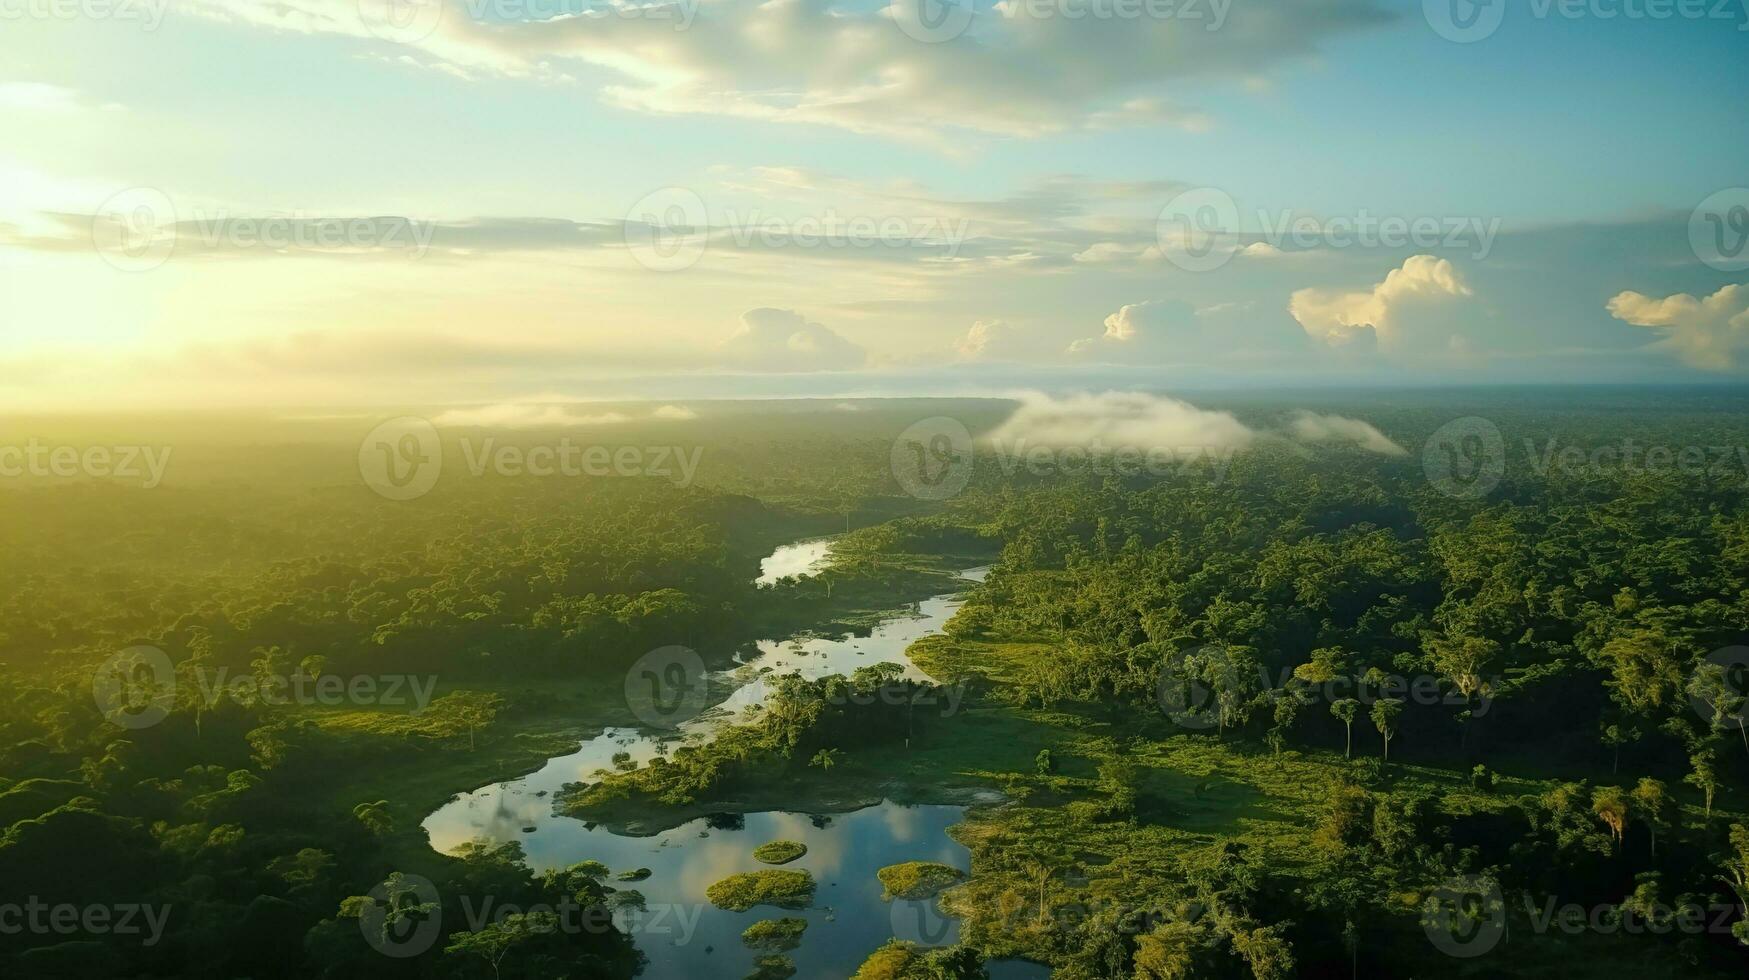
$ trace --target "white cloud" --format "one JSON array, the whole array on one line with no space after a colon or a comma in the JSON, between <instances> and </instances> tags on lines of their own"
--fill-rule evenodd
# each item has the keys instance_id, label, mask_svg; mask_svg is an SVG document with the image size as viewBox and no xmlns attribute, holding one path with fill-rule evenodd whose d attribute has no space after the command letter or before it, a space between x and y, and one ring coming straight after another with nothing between
<instances>
[{"instance_id":1,"label":"white cloud","mask_svg":"<svg viewBox=\"0 0 1749 980\"><path fill-rule=\"evenodd\" d=\"M1289 311L1310 337L1336 347L1376 342L1381 349L1399 348L1414 337L1418 315L1473 295L1471 289L1448 260L1429 255L1418 255L1408 258L1400 268L1391 270L1383 281L1364 291L1340 291L1312 288L1296 290L1290 300ZM1440 346L1449 346L1450 332L1436 338ZM1433 332L1431 326L1419 332Z\"/></svg>"},{"instance_id":2,"label":"white cloud","mask_svg":"<svg viewBox=\"0 0 1749 980\"><path fill-rule=\"evenodd\" d=\"M687 407L679 405L664 405L652 411L652 418L677 421L692 420L698 418L698 413Z\"/></svg>"},{"instance_id":3,"label":"white cloud","mask_svg":"<svg viewBox=\"0 0 1749 980\"><path fill-rule=\"evenodd\" d=\"M1404 456L1407 450L1361 419L1302 410L1295 412L1284 431L1253 429L1226 411L1205 410L1179 399L1146 393L1109 391L1057 397L1040 393L1024 393L1015 412L986 437L998 450L1023 447L1164 450L1226 453L1241 450L1264 438L1312 443L1347 443L1384 456Z\"/></svg>"},{"instance_id":4,"label":"white cloud","mask_svg":"<svg viewBox=\"0 0 1749 980\"><path fill-rule=\"evenodd\" d=\"M442 19L413 45L427 66L521 77L553 77L566 62L585 63L617 73L621 81L602 87L603 100L620 107L657 114L686 113L824 125L957 147L945 129L1024 138L1089 127L1171 124L1194 130L1207 127L1208 119L1168 97L1188 79L1246 80L1267 74L1283 62L1317 57L1321 44L1395 19L1378 0L1326 0L1320 3L1215 6L1225 17L1217 33L1207 21L1181 17L1106 19L1025 16L1025 11L980 10L964 35L923 44L900 28L909 3L877 8L813 0L693 0L616 5L616 13L490 23L471 19L466 0L442 0ZM190 0L190 9L218 19L307 34L324 33L371 39L371 32L354 0Z\"/></svg>"},{"instance_id":5,"label":"white cloud","mask_svg":"<svg viewBox=\"0 0 1749 980\"><path fill-rule=\"evenodd\" d=\"M1725 286L1701 300L1683 292L1657 299L1632 291L1623 291L1609 300L1606 309L1616 318L1633 325L1658 330L1663 336L1657 345L1671 349L1685 364L1708 371L1725 371L1735 367L1737 351L1749 346L1749 287L1733 284Z\"/></svg>"},{"instance_id":6,"label":"white cloud","mask_svg":"<svg viewBox=\"0 0 1749 980\"><path fill-rule=\"evenodd\" d=\"M1407 451L1371 424L1361 420L1333 414L1322 414L1301 410L1291 419L1289 431L1297 439L1308 442L1346 442L1355 444L1368 451L1391 456L1407 456Z\"/></svg>"},{"instance_id":7,"label":"white cloud","mask_svg":"<svg viewBox=\"0 0 1749 980\"><path fill-rule=\"evenodd\" d=\"M968 359L1002 359L1014 356L1015 350L1016 330L1002 320L982 320L974 323L966 335L955 346L956 352Z\"/></svg>"},{"instance_id":8,"label":"white cloud","mask_svg":"<svg viewBox=\"0 0 1749 980\"><path fill-rule=\"evenodd\" d=\"M867 352L861 347L820 324L810 322L795 311L770 308L758 308L742 314L740 329L721 344L720 351L734 365L754 370L778 372L821 370L848 370L863 366L867 361Z\"/></svg>"},{"instance_id":9,"label":"white cloud","mask_svg":"<svg viewBox=\"0 0 1749 980\"><path fill-rule=\"evenodd\" d=\"M74 90L58 85L34 82L0 82L0 108L6 108L45 112L69 112L82 108L79 96Z\"/></svg>"},{"instance_id":10,"label":"white cloud","mask_svg":"<svg viewBox=\"0 0 1749 980\"><path fill-rule=\"evenodd\" d=\"M1142 393L1109 392L1058 397L1035 392L1022 396L1019 408L987 437L998 445L1018 443L1049 447L1087 447L1161 449L1241 449L1251 444L1258 434L1227 412L1203 410L1181 400Z\"/></svg>"},{"instance_id":11,"label":"white cloud","mask_svg":"<svg viewBox=\"0 0 1749 980\"><path fill-rule=\"evenodd\" d=\"M576 416L569 414L563 406L526 403L502 403L481 407L449 409L431 420L439 426L498 428L550 428L620 424L630 421L630 416L617 412Z\"/></svg>"},{"instance_id":12,"label":"white cloud","mask_svg":"<svg viewBox=\"0 0 1749 980\"><path fill-rule=\"evenodd\" d=\"M1152 300L1124 306L1104 319L1104 331L1101 337L1077 340L1069 346L1068 353L1112 358L1132 363L1137 360L1158 361L1169 357L1180 360L1206 353L1204 332L1195 309L1187 303L1174 300Z\"/></svg>"}]
</instances>

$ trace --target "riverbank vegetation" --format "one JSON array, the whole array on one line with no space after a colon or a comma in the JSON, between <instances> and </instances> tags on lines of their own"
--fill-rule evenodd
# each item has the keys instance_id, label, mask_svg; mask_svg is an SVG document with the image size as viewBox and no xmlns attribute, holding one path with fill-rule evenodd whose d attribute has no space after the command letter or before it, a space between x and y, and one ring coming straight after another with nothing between
<instances>
[{"instance_id":1,"label":"riverbank vegetation","mask_svg":"<svg viewBox=\"0 0 1749 980\"><path fill-rule=\"evenodd\" d=\"M972 976L986 957L1048 963L1060 978L1519 975L1739 976L1749 947L1749 769L1740 650L1749 642L1749 482L1739 468L1536 464L1608 447L1749 445L1740 405L1602 394L1551 401L1490 395L1473 407L1500 423L1512 465L1489 493L1449 493L1418 456L1260 442L1227 460L1165 474L1044 473L980 462L963 493L942 504L902 496L871 427L833 449L741 440L709 482L480 480L446 483L422 500L390 503L354 484L280 478L299 464L273 459L149 493L102 484L4 489L0 550L0 877L7 901L168 909L159 940L37 932L9 938L0 966L10 975L430 977L634 976L640 954L612 917L640 902L627 873L588 860L538 875L513 841L434 852L418 823L454 793L530 770L607 726L640 722L625 692L626 669L652 648L689 645L714 667L759 638L862 628L881 611L949 590L967 593L947 628L908 651L933 684L886 664L816 681L774 675L764 708L706 740L682 741L648 764L585 775L555 805L616 830L649 833L704 813L776 809L823 813L881 800L969 804L953 835L970 853L965 880L931 880L962 928L952 951L893 944L872 951L858 976ZM759 587L758 560L779 542L838 533L824 571ZM1419 446L1453 409L1379 398L1354 407L1405 446ZM552 931L541 916L482 921L480 897L519 908L574 906L600 928ZM715 890L728 906L801 894L790 877L749 879ZM426 953L397 959L379 948L435 921ZM1232 409L1262 427L1280 409L1237 398ZM795 969L775 932L762 970ZM976 585L952 573L988 562L989 577Z\"/></svg>"}]
</instances>

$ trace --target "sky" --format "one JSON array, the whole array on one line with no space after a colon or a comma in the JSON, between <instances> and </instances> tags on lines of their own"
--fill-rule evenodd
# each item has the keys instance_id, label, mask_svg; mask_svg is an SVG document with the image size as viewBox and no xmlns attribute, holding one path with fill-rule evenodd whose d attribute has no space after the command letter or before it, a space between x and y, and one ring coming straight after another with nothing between
<instances>
[{"instance_id":1,"label":"sky","mask_svg":"<svg viewBox=\"0 0 1749 980\"><path fill-rule=\"evenodd\" d=\"M1749 355L1749 0L1487 0L1264 2L1240 0L1021 0L943 7L938 0L677 0L0 0L0 408L34 410L939 393L1099 387L1741 381Z\"/></svg>"}]
</instances>

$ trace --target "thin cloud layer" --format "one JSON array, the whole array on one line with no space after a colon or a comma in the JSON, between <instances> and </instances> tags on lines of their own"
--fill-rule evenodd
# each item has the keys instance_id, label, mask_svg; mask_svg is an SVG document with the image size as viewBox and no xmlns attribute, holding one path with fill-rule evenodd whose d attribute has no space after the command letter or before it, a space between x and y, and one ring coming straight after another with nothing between
<instances>
[{"instance_id":1,"label":"thin cloud layer","mask_svg":"<svg viewBox=\"0 0 1749 980\"><path fill-rule=\"evenodd\" d=\"M1368 422L1350 417L1299 410L1292 415L1286 430L1259 429L1246 425L1229 412L1203 409L1173 397L1137 392L1111 391L1058 396L1034 392L1020 395L1018 408L985 439L997 447L1091 448L1095 451L1129 449L1226 454L1245 449L1262 440L1282 440L1313 444L1344 444L1384 456L1405 456L1407 451Z\"/></svg>"},{"instance_id":2,"label":"thin cloud layer","mask_svg":"<svg viewBox=\"0 0 1749 980\"><path fill-rule=\"evenodd\" d=\"M1304 442L1320 443L1333 442L1350 443L1368 451L1389 456L1406 456L1408 451L1368 422L1335 414L1323 414L1301 410L1291 418L1289 430L1293 437Z\"/></svg>"},{"instance_id":3,"label":"thin cloud layer","mask_svg":"<svg viewBox=\"0 0 1749 980\"><path fill-rule=\"evenodd\" d=\"M987 437L994 443L1019 443L1049 447L1139 447L1169 449L1188 448L1234 450L1248 447L1257 437L1257 433L1226 411L1206 411L1179 399L1142 393L1109 392L1070 395L1062 398L1040 393L1025 394L1015 412Z\"/></svg>"},{"instance_id":4,"label":"thin cloud layer","mask_svg":"<svg viewBox=\"0 0 1749 980\"><path fill-rule=\"evenodd\" d=\"M599 90L599 98L616 107L653 114L706 114L776 122L814 124L952 147L940 130L1029 138L1074 129L1167 124L1199 131L1210 124L1205 114L1172 98L1187 79L1247 80L1265 76L1284 62L1314 57L1323 43L1391 22L1396 16L1374 0L1240 4L1222 8L1223 23L1185 16L1116 18L1034 16L1025 5L1007 4L973 13L962 34L919 40L915 0L877 9L847 7L821 0L716 0L622 5L610 13L485 23L472 19L465 0L440 0L405 30L371 22L367 6L344 0L291 0L267 6L251 0L191 0L191 9L216 19L292 32L403 40L423 64L468 77L477 74L540 78L563 77L568 69L605 68L619 77Z\"/></svg>"}]
</instances>

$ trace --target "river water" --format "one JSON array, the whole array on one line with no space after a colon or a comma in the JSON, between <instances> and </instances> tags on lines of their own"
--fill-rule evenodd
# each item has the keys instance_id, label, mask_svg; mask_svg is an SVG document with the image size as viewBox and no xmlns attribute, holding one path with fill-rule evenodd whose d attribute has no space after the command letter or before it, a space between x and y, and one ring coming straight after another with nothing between
<instances>
[{"instance_id":1,"label":"river water","mask_svg":"<svg viewBox=\"0 0 1749 980\"><path fill-rule=\"evenodd\" d=\"M640 764L653 757L662 741L705 738L723 725L734 723L768 694L764 677L795 672L814 679L885 661L903 665L908 676L927 679L904 653L914 640L939 630L961 605L956 594L924 599L911 614L885 619L867 636L833 640L811 636L758 643L758 654L721 675L735 689L720 706L682 725L679 733L610 728L568 755L554 758L537 772L456 796L423 821L433 847L449 853L470 840L521 841L531 867L538 871L596 859L617 872L648 868L647 880L613 885L643 894L647 912L621 912L620 919L649 961L642 977L658 980L745 976L756 957L738 938L747 926L763 918L794 916L809 921L800 948L790 953L800 978L848 978L867 955L893 935L926 945L952 944L958 934L955 922L940 915L933 902L884 902L876 870L901 861L935 861L969 871L969 852L944 832L964 817L961 805L905 806L889 801L850 813L827 815L774 812L697 819L650 837L626 836L553 812L553 799L567 782L590 781L622 751ZM813 907L798 912L760 906L742 914L718 909L705 900L705 888L729 874L765 868L752 857L753 848L775 839L799 840L810 852L786 867L812 872L818 886ZM805 541L779 549L762 564L761 580L801 573L825 560L828 541ZM1026 980L1049 975L1034 963L990 963L992 978ZM988 568L963 571L968 581L981 581Z\"/></svg>"}]
</instances>

